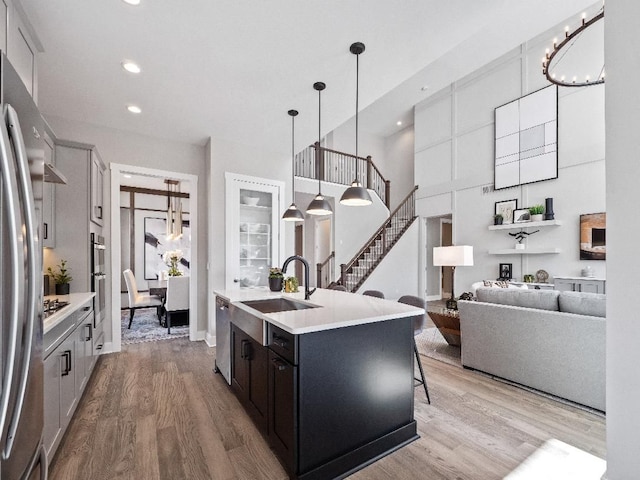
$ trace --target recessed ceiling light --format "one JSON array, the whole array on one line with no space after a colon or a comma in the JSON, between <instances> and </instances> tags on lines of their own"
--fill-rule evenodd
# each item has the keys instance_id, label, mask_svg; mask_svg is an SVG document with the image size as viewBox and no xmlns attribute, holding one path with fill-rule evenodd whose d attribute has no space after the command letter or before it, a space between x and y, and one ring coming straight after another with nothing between
<instances>
[{"instance_id":1,"label":"recessed ceiling light","mask_svg":"<svg viewBox=\"0 0 640 480\"><path fill-rule=\"evenodd\" d=\"M136 74L141 72L141 70L140 66L135 63L131 61L126 61L122 62L122 67L128 72Z\"/></svg>"},{"instance_id":2,"label":"recessed ceiling light","mask_svg":"<svg viewBox=\"0 0 640 480\"><path fill-rule=\"evenodd\" d=\"M135 105L129 105L128 107L127 105L127 110L132 113L137 114L141 113L141 108Z\"/></svg>"},{"instance_id":3,"label":"recessed ceiling light","mask_svg":"<svg viewBox=\"0 0 640 480\"><path fill-rule=\"evenodd\" d=\"M123 174L123 177L128 179L132 178L132 175L130 174Z\"/></svg>"},{"instance_id":4,"label":"recessed ceiling light","mask_svg":"<svg viewBox=\"0 0 640 480\"><path fill-rule=\"evenodd\" d=\"M397 121L397 125L400 126L402 125L402 121Z\"/></svg>"},{"instance_id":5,"label":"recessed ceiling light","mask_svg":"<svg viewBox=\"0 0 640 480\"><path fill-rule=\"evenodd\" d=\"M132 5L139 5L141 0L122 0L126 3Z\"/></svg>"}]
</instances>

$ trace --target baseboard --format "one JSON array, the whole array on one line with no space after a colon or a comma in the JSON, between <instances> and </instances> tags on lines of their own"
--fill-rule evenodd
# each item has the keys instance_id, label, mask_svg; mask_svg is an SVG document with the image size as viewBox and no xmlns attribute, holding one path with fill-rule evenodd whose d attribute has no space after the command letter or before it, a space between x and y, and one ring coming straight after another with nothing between
<instances>
[{"instance_id":1,"label":"baseboard","mask_svg":"<svg viewBox=\"0 0 640 480\"><path fill-rule=\"evenodd\" d=\"M216 345L216 336L214 335L212 335L208 332L207 331L204 339L206 343L209 347L215 347Z\"/></svg>"}]
</instances>

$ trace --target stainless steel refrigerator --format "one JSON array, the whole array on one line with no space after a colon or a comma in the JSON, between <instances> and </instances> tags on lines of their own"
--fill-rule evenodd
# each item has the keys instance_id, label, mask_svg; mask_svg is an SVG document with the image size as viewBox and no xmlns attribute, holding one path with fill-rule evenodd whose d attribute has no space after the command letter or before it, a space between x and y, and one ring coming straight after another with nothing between
<instances>
[{"instance_id":1,"label":"stainless steel refrigerator","mask_svg":"<svg viewBox=\"0 0 640 480\"><path fill-rule=\"evenodd\" d=\"M43 423L43 338L41 213L44 166L43 120L24 84L5 56L0 55L0 97L2 112L0 127L0 324L0 480L47 478L46 456L42 445Z\"/></svg>"}]
</instances>

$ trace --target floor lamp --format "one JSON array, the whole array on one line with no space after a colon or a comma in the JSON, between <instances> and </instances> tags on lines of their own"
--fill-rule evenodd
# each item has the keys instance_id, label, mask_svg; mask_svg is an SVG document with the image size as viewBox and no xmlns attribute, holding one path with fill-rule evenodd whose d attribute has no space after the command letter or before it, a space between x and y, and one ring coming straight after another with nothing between
<instances>
[{"instance_id":1,"label":"floor lamp","mask_svg":"<svg viewBox=\"0 0 640 480\"><path fill-rule=\"evenodd\" d=\"M434 247L433 252L433 266L449 266L452 270L452 275L451 298L446 303L446 307L449 309L457 309L457 304L454 292L454 281L455 268L459 266L473 266L473 247L465 245L466 246L454 246Z\"/></svg>"}]
</instances>

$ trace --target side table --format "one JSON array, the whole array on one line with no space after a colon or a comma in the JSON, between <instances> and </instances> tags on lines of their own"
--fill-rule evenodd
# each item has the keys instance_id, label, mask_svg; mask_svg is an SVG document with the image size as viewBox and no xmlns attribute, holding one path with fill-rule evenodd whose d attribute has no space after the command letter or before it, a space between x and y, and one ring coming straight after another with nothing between
<instances>
[{"instance_id":1,"label":"side table","mask_svg":"<svg viewBox=\"0 0 640 480\"><path fill-rule=\"evenodd\" d=\"M460 334L460 325L459 316L457 311L444 309L440 312L434 311L429 311L427 312L429 316L449 345L461 346Z\"/></svg>"}]
</instances>

